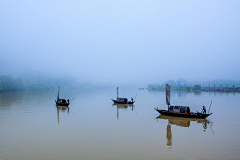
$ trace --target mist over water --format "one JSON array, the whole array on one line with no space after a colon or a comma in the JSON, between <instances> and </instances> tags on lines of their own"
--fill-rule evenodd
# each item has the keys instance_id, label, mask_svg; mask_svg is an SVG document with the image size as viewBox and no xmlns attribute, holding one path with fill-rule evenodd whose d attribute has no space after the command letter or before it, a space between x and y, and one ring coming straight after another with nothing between
<instances>
[{"instance_id":1,"label":"mist over water","mask_svg":"<svg viewBox=\"0 0 240 160\"><path fill-rule=\"evenodd\" d=\"M155 84L159 86L170 80L187 84L220 85L226 85L238 87L240 83L240 53L240 10L240 1L209 1L205 0L199 1L165 1L161 0L141 1L111 1L107 0L99 1L31 1L27 0L15 1L0 0L0 76L5 75L14 79L28 89L32 87L32 91L7 92L0 92L0 155L0 160L29 159L142 159L234 159L240 158L239 141L239 93L203 92L193 92L171 91L171 105L189 105L192 111L200 111L203 104L209 109L210 102L213 101L211 110L212 114L206 121L169 118L160 116L153 108L166 108L165 101L165 93L161 91L138 90L137 88L146 88L148 84ZM136 103L132 106L120 105L113 105L111 99L116 97L116 87L120 87L119 96L136 99ZM60 97L72 100L69 108L54 106L57 95L57 86L61 86ZM40 91L33 91L37 88L45 88ZM2 86L3 82L0 81L0 91Z\"/></svg>"},{"instance_id":2,"label":"mist over water","mask_svg":"<svg viewBox=\"0 0 240 160\"><path fill-rule=\"evenodd\" d=\"M240 23L239 12L240 2L236 1L227 2L223 1L200 1L196 2L188 1L183 2L177 1L152 1L148 2L140 1L93 1L89 2L67 1L55 1L37 2L26 0L12 3L4 0L0 2L0 19L2 23L0 27L0 51L1 55L0 64L0 74L31 78L45 77L50 79L54 78L61 79L67 77L82 83L107 84L132 84L145 85L149 83L163 83L167 80L172 79L184 78L190 81L205 81L219 79L239 80L239 54L240 48L238 44L240 35L239 27Z\"/></svg>"}]
</instances>

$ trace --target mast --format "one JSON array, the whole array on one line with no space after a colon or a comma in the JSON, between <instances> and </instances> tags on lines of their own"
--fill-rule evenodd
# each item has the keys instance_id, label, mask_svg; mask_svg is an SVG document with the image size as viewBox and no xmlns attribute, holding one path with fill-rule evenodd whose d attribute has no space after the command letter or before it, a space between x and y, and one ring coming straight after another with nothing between
<instances>
[{"instance_id":1,"label":"mast","mask_svg":"<svg viewBox=\"0 0 240 160\"><path fill-rule=\"evenodd\" d=\"M58 90L57 101L59 98L59 93L60 87L59 85Z\"/></svg>"},{"instance_id":2,"label":"mast","mask_svg":"<svg viewBox=\"0 0 240 160\"><path fill-rule=\"evenodd\" d=\"M168 110L169 112L170 98L170 91L171 85L170 87L167 83L165 86L166 92L166 103L168 106Z\"/></svg>"},{"instance_id":3,"label":"mast","mask_svg":"<svg viewBox=\"0 0 240 160\"><path fill-rule=\"evenodd\" d=\"M117 100L118 98L118 87L116 88L117 90Z\"/></svg>"}]
</instances>

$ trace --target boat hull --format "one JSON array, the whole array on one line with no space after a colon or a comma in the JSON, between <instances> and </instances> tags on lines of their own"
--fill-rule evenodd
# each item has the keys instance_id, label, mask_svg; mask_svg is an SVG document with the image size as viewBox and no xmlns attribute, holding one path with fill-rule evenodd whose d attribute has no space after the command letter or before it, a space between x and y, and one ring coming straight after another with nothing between
<instances>
[{"instance_id":1,"label":"boat hull","mask_svg":"<svg viewBox=\"0 0 240 160\"><path fill-rule=\"evenodd\" d=\"M63 101L59 99L59 100L56 101L55 99L55 101L56 105L59 106L67 106L71 104L69 103L64 99L63 100L65 101L61 102Z\"/></svg>"},{"instance_id":2,"label":"boat hull","mask_svg":"<svg viewBox=\"0 0 240 160\"><path fill-rule=\"evenodd\" d=\"M131 101L127 102L121 102L116 100L112 100L114 103L119 104L132 104L135 103Z\"/></svg>"},{"instance_id":3,"label":"boat hull","mask_svg":"<svg viewBox=\"0 0 240 160\"><path fill-rule=\"evenodd\" d=\"M154 109L162 115L169 116L179 117L192 118L197 118L204 119L211 115L213 113L208 114L204 114L196 112L196 113L189 114L181 113L177 113L169 112L166 110L162 110L154 108Z\"/></svg>"},{"instance_id":4,"label":"boat hull","mask_svg":"<svg viewBox=\"0 0 240 160\"><path fill-rule=\"evenodd\" d=\"M70 104L66 103L56 103L56 105L61 106L67 106L71 104L69 103Z\"/></svg>"}]
</instances>

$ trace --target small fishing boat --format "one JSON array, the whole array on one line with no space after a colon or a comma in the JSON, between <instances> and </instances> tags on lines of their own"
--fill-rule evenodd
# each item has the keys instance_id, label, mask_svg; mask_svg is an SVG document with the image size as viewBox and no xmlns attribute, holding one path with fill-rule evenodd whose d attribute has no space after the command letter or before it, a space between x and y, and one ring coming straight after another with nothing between
<instances>
[{"instance_id":1,"label":"small fishing boat","mask_svg":"<svg viewBox=\"0 0 240 160\"><path fill-rule=\"evenodd\" d=\"M118 86L117 88L117 99L115 100L111 99L114 103L121 104L133 104L135 101L134 102L132 97L130 102L127 98L122 98L118 97Z\"/></svg>"},{"instance_id":2,"label":"small fishing boat","mask_svg":"<svg viewBox=\"0 0 240 160\"><path fill-rule=\"evenodd\" d=\"M208 114L204 113L206 114L199 112L190 112L190 107L188 106L176 106L170 105L170 91L171 85L170 87L167 83L165 86L166 92L166 103L168 106L168 110L164 110L156 108L153 108L162 115L178 117L193 118L199 118L204 119L211 115L213 113Z\"/></svg>"},{"instance_id":3,"label":"small fishing boat","mask_svg":"<svg viewBox=\"0 0 240 160\"><path fill-rule=\"evenodd\" d=\"M68 106L70 104L69 99L65 100L67 99L63 99L59 98L59 95L60 87L59 85L58 90L57 100L55 100L56 105L63 106Z\"/></svg>"}]
</instances>

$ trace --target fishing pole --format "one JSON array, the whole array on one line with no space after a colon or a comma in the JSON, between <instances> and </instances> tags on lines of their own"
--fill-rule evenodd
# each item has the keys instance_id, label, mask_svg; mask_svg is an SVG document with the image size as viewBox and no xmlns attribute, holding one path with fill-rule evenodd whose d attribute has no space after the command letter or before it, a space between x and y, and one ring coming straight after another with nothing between
<instances>
[{"instance_id":1,"label":"fishing pole","mask_svg":"<svg viewBox=\"0 0 240 160\"><path fill-rule=\"evenodd\" d=\"M212 99L210 105L208 112L208 114L209 114L212 102Z\"/></svg>"},{"instance_id":2,"label":"fishing pole","mask_svg":"<svg viewBox=\"0 0 240 160\"><path fill-rule=\"evenodd\" d=\"M71 103L72 101L75 97L70 101Z\"/></svg>"},{"instance_id":3,"label":"fishing pole","mask_svg":"<svg viewBox=\"0 0 240 160\"><path fill-rule=\"evenodd\" d=\"M134 103L137 96L137 93L134 100Z\"/></svg>"}]
</instances>

